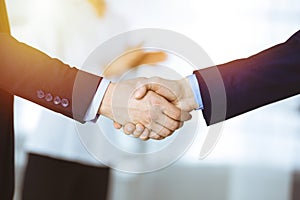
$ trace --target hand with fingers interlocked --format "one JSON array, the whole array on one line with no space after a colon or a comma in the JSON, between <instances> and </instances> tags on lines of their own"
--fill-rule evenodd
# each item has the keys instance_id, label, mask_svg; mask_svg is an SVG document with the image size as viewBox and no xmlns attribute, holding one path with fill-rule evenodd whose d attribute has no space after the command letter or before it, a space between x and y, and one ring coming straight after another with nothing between
<instances>
[{"instance_id":1,"label":"hand with fingers interlocked","mask_svg":"<svg viewBox=\"0 0 300 200\"><path fill-rule=\"evenodd\" d=\"M193 94L190 90L186 78L178 81L162 79L157 77L152 78L138 78L114 83L110 83L100 106L98 113L107 117L113 120L115 128L119 129L124 126L123 133L145 140L152 139L159 140L171 135L174 131L183 126L183 123L191 118L190 112L195 104ZM105 78L116 77L129 70L144 64L150 64L154 66L159 62L164 61L166 57L165 52L146 52L142 50L136 50L124 55L107 67L103 74ZM184 102L187 98L190 102Z\"/></svg>"},{"instance_id":2,"label":"hand with fingers interlocked","mask_svg":"<svg viewBox=\"0 0 300 200\"><path fill-rule=\"evenodd\" d=\"M146 126L142 123L138 123L130 122L123 124L123 125L115 121L113 126L117 129L123 128L124 132L127 134L131 134L143 140L154 139L163 139L172 134L176 130L182 126L184 121L188 121L191 117L190 118L186 117L188 113L195 109L199 107L195 100L194 94L187 78L179 80L168 80L156 77L147 79L146 83L139 87L135 91L134 96L137 100L142 99L150 93L151 94L154 92L164 98L170 103L172 103L175 107L179 109L181 115L179 118L175 118L180 122L175 130L170 128L168 129L174 131L168 133L170 134L165 134L165 132L156 132L156 130L152 130L150 126ZM170 123L164 123L164 127L170 127ZM153 134L154 131L157 134Z\"/></svg>"}]
</instances>

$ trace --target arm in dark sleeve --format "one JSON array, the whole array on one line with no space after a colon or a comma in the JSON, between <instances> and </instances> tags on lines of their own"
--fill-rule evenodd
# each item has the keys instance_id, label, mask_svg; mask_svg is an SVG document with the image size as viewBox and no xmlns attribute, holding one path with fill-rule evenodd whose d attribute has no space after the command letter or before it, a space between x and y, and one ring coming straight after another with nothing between
<instances>
[{"instance_id":1,"label":"arm in dark sleeve","mask_svg":"<svg viewBox=\"0 0 300 200\"><path fill-rule=\"evenodd\" d=\"M57 59L51 58L45 54L25 44L19 42L8 34L4 33L0 33L0 88L13 95L16 95L45 107L54 111L75 119L79 121L83 121L84 116L101 81L101 77L84 72L68 66Z\"/></svg>"},{"instance_id":2,"label":"arm in dark sleeve","mask_svg":"<svg viewBox=\"0 0 300 200\"><path fill-rule=\"evenodd\" d=\"M261 52L248 58L236 60L228 63L195 71L194 72L198 80L204 105L203 115L208 125L222 121L244 113L262 106L290 97L300 93L300 30L284 43L275 46ZM226 102L220 102L216 97L214 88L218 89L222 87L225 89L225 98ZM217 112L215 108L222 106L226 107L224 114ZM217 85L214 80L221 78L223 85Z\"/></svg>"}]
</instances>

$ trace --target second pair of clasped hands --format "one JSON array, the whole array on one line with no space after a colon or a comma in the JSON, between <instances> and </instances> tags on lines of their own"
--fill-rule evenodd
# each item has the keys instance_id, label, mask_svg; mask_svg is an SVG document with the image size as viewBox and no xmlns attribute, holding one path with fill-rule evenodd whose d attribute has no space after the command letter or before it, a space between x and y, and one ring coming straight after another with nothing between
<instances>
[{"instance_id":1,"label":"second pair of clasped hands","mask_svg":"<svg viewBox=\"0 0 300 200\"><path fill-rule=\"evenodd\" d=\"M182 127L184 122L190 120L192 116L189 112L198 107L188 79L184 78L179 80L169 80L156 77L150 78L137 78L114 83L110 83L104 96L97 114L103 115L113 120L115 128L119 129L123 127L123 131L127 134L143 140L153 139L158 140L163 139L171 135L173 132Z\"/></svg>"}]
</instances>

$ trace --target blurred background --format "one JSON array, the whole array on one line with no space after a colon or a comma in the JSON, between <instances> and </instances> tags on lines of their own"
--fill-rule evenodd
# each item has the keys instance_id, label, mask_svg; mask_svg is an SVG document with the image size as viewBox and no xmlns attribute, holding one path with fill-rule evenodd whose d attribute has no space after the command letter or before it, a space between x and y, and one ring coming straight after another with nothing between
<instances>
[{"instance_id":1,"label":"blurred background","mask_svg":"<svg viewBox=\"0 0 300 200\"><path fill-rule=\"evenodd\" d=\"M208 54L216 65L218 64L249 56L286 40L300 28L300 3L296 0L260 0L244 1L233 0L223 1L213 0L209 1L195 0L126 0L122 1L114 0L50 0L8 0L7 5L12 31L12 35L21 41L39 49L51 56L56 57L71 65L80 67L89 54L103 41L119 33L140 28L160 28L172 30L183 34L198 43ZM221 137L212 153L205 160L199 160L200 144L202 136L200 132L188 151L174 164L158 171L145 174L131 174L110 170L107 192L107 199L112 200L164 200L168 199L177 200L187 199L192 200L200 199L213 200L298 200L300 196L300 95L275 103L226 121ZM21 199L28 158L28 153L39 153L49 156L57 155L58 159L65 159L93 166L97 165L82 146L71 127L64 126L59 120L65 118L17 97L15 103L16 165L16 187L15 200ZM80 153L69 150L73 144ZM61 141L46 139L55 137ZM61 149L52 147L53 142ZM63 150L67 155L61 155Z\"/></svg>"}]
</instances>

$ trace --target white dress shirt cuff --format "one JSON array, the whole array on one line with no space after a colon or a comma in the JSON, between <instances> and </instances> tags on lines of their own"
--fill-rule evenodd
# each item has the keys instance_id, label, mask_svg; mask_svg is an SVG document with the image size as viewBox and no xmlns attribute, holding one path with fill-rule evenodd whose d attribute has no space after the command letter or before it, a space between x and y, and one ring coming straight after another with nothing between
<instances>
[{"instance_id":1,"label":"white dress shirt cuff","mask_svg":"<svg viewBox=\"0 0 300 200\"><path fill-rule=\"evenodd\" d=\"M188 79L191 87L194 94L194 96L195 100L198 105L198 109L197 107L196 110L203 109L204 109L203 103L201 95L199 86L198 81L195 75L196 74L192 74L192 75L187 76Z\"/></svg>"},{"instance_id":2,"label":"white dress shirt cuff","mask_svg":"<svg viewBox=\"0 0 300 200\"><path fill-rule=\"evenodd\" d=\"M91 121L95 122L98 118L99 117L98 112L100 106L105 93L111 81L107 80L108 79L103 78L95 94L90 106L89 107L85 115L84 120L85 121Z\"/></svg>"}]
</instances>

